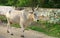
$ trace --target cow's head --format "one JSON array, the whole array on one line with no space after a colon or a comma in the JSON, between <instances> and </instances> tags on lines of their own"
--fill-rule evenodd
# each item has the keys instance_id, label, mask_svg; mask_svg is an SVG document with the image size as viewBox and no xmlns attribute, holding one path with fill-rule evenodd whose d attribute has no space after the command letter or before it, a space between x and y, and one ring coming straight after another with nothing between
<instances>
[{"instance_id":1,"label":"cow's head","mask_svg":"<svg viewBox=\"0 0 60 38\"><path fill-rule=\"evenodd\" d=\"M29 11L28 9L28 14L27 15L29 20L32 21L38 21L38 17L37 12L36 14L34 9L34 12L31 8Z\"/></svg>"},{"instance_id":2,"label":"cow's head","mask_svg":"<svg viewBox=\"0 0 60 38\"><path fill-rule=\"evenodd\" d=\"M38 11L37 13L38 8L35 8L33 13L34 15L35 21L39 21L38 16Z\"/></svg>"}]
</instances>

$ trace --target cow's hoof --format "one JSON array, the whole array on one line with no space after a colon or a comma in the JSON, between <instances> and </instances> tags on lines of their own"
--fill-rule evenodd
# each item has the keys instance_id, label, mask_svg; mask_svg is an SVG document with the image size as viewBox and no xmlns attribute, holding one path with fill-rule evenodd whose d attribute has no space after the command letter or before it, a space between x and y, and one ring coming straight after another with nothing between
<instances>
[{"instance_id":1,"label":"cow's hoof","mask_svg":"<svg viewBox=\"0 0 60 38\"><path fill-rule=\"evenodd\" d=\"M13 34L14 33L10 34L13 35Z\"/></svg>"},{"instance_id":2,"label":"cow's hoof","mask_svg":"<svg viewBox=\"0 0 60 38\"><path fill-rule=\"evenodd\" d=\"M8 31L7 29L7 33L11 33Z\"/></svg>"},{"instance_id":3,"label":"cow's hoof","mask_svg":"<svg viewBox=\"0 0 60 38\"><path fill-rule=\"evenodd\" d=\"M21 37L24 37L24 35L21 35Z\"/></svg>"}]
</instances>

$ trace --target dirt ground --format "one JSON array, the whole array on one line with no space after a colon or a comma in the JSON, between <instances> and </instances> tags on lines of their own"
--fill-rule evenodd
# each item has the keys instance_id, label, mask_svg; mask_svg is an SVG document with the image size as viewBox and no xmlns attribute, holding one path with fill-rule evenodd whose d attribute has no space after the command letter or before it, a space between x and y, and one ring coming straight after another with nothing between
<instances>
[{"instance_id":1,"label":"dirt ground","mask_svg":"<svg viewBox=\"0 0 60 38\"><path fill-rule=\"evenodd\" d=\"M21 37L19 36L21 35L20 28L18 28L12 27L12 31L14 35L13 36L6 32L7 29L6 26L0 25L0 38L23 38ZM26 36L24 38L54 38L56 37L52 37L40 32L35 31L31 30L26 30L24 34Z\"/></svg>"}]
</instances>

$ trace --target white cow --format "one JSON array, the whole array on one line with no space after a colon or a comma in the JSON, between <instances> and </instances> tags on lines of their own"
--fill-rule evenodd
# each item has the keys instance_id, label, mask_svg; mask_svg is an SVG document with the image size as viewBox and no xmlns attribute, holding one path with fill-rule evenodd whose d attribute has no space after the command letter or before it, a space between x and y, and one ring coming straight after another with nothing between
<instances>
[{"instance_id":1,"label":"white cow","mask_svg":"<svg viewBox=\"0 0 60 38\"><path fill-rule=\"evenodd\" d=\"M22 34L21 36L24 37L24 31L26 27L34 21L36 21L37 18L34 18L38 16L37 15L33 13L35 12L31 9L33 8L28 8L30 9L26 8L23 10L15 10L14 8L10 7L6 6L8 7L2 7L3 10L0 10L0 11L4 12L4 14L6 17L8 22L7 25L7 32L11 34L12 36L13 34L10 29L11 29L10 24L16 22L14 23L19 23L21 28ZM1 8L1 7L0 6L0 8ZM7 9L8 9L8 10L7 11ZM34 10L35 10L35 9L34 8ZM17 19L19 20L16 20Z\"/></svg>"}]
</instances>

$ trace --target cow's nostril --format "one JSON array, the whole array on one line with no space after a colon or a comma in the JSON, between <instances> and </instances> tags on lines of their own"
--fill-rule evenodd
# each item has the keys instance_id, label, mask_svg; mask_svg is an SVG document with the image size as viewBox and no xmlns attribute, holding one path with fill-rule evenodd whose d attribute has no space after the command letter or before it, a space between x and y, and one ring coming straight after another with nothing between
<instances>
[{"instance_id":1,"label":"cow's nostril","mask_svg":"<svg viewBox=\"0 0 60 38\"><path fill-rule=\"evenodd\" d=\"M38 19L37 22L39 21Z\"/></svg>"}]
</instances>

